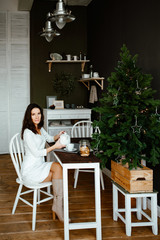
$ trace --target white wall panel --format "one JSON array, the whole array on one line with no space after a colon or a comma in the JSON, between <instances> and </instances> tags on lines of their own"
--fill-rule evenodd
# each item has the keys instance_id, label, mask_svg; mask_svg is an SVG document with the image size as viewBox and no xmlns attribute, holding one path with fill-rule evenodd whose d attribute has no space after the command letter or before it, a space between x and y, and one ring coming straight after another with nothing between
<instances>
[{"instance_id":1,"label":"white wall panel","mask_svg":"<svg viewBox=\"0 0 160 240\"><path fill-rule=\"evenodd\" d=\"M8 70L6 69L7 63L6 55L7 51L7 48L6 43L4 43L0 42L0 69L4 70L4 69Z\"/></svg>"},{"instance_id":2,"label":"white wall panel","mask_svg":"<svg viewBox=\"0 0 160 240\"><path fill-rule=\"evenodd\" d=\"M0 143L3 139L3 144L0 144L0 153L8 153L9 149L8 148L11 137L16 133L21 131L22 123L23 118L25 110L30 101L30 83L29 55L30 50L29 41L29 12L0 12L0 123L4 122L0 126Z\"/></svg>"},{"instance_id":3,"label":"white wall panel","mask_svg":"<svg viewBox=\"0 0 160 240\"><path fill-rule=\"evenodd\" d=\"M11 18L11 33L10 31L11 36L9 37L11 37L11 41L17 40L19 41L23 40L23 42L27 42L28 43L27 39L28 39L29 34L28 21L28 14L24 15L24 13L12 13Z\"/></svg>"},{"instance_id":4,"label":"white wall panel","mask_svg":"<svg viewBox=\"0 0 160 240\"><path fill-rule=\"evenodd\" d=\"M11 68L13 69L17 68L17 70L28 67L28 56L29 58L28 52L29 48L28 50L28 45L26 44L12 44L11 47Z\"/></svg>"},{"instance_id":5,"label":"white wall panel","mask_svg":"<svg viewBox=\"0 0 160 240\"><path fill-rule=\"evenodd\" d=\"M11 109L12 107L11 114L15 112L16 112L18 116L19 112L23 112L22 111L24 112L28 104L28 98L23 98L16 96L18 97L12 98L12 102L10 103Z\"/></svg>"},{"instance_id":6,"label":"white wall panel","mask_svg":"<svg viewBox=\"0 0 160 240\"><path fill-rule=\"evenodd\" d=\"M4 71L0 70L0 111L4 111L8 112L8 76L6 71Z\"/></svg>"},{"instance_id":7,"label":"white wall panel","mask_svg":"<svg viewBox=\"0 0 160 240\"><path fill-rule=\"evenodd\" d=\"M29 85L28 81L29 77L29 74L27 70L21 71L16 70L18 71L16 71L12 70L11 73L11 94L13 98L18 96L19 97L24 98L29 97Z\"/></svg>"},{"instance_id":8,"label":"white wall panel","mask_svg":"<svg viewBox=\"0 0 160 240\"><path fill-rule=\"evenodd\" d=\"M9 80L8 77L8 71L7 56L8 44L7 25L7 13L5 12L0 12L0 144L0 153L4 153L8 152L8 142L9 130L8 109L9 105L8 96L9 98L8 85Z\"/></svg>"},{"instance_id":9,"label":"white wall panel","mask_svg":"<svg viewBox=\"0 0 160 240\"><path fill-rule=\"evenodd\" d=\"M10 112L10 124L11 128L10 133L10 138L16 133L21 131L23 117L26 108L29 103L30 99L30 92L29 75L30 77L29 70L29 54L30 50L29 45L29 12L14 12L9 14L10 24L10 29L9 33L10 39L10 96L9 100Z\"/></svg>"},{"instance_id":10,"label":"white wall panel","mask_svg":"<svg viewBox=\"0 0 160 240\"><path fill-rule=\"evenodd\" d=\"M21 111L23 112L19 112L17 115L17 112L12 112L11 119L10 118L11 126L10 137L11 137L17 132L21 132L23 118L24 116L24 111Z\"/></svg>"},{"instance_id":11,"label":"white wall panel","mask_svg":"<svg viewBox=\"0 0 160 240\"><path fill-rule=\"evenodd\" d=\"M7 16L6 12L0 12L0 41L6 41L7 35L7 26L6 28L7 24Z\"/></svg>"},{"instance_id":12,"label":"white wall panel","mask_svg":"<svg viewBox=\"0 0 160 240\"><path fill-rule=\"evenodd\" d=\"M0 152L3 153L7 153L8 151L8 130L9 132L8 125L8 112L6 111L2 112L4 111L0 111L0 124L1 122L0 127Z\"/></svg>"}]
</instances>

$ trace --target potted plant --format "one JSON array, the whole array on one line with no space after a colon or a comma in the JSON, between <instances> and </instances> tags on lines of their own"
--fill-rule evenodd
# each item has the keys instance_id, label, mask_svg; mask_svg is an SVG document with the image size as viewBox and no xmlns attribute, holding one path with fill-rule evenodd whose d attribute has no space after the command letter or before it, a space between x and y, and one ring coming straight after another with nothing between
<instances>
[{"instance_id":1,"label":"potted plant","mask_svg":"<svg viewBox=\"0 0 160 240\"><path fill-rule=\"evenodd\" d=\"M98 148L97 155L102 161L102 165L105 166L108 160L122 161L122 164L128 164L129 169L136 169L141 166L141 162L142 158L154 166L160 162L160 114L157 112L160 105L160 101L153 98L155 91L151 87L152 76L149 74L144 74L140 68L136 66L138 56L136 55L132 57L129 51L125 45L122 46L120 54L120 59L115 70L108 79L108 85L106 91L100 101L99 107L92 109L100 114L100 119L94 121L94 125L99 127L101 133L100 135L94 134L93 148Z\"/></svg>"},{"instance_id":2,"label":"potted plant","mask_svg":"<svg viewBox=\"0 0 160 240\"><path fill-rule=\"evenodd\" d=\"M55 77L54 78L52 83L53 83L54 90L62 96L67 96L71 94L74 88L75 84L75 78L71 73L67 73L61 72L60 73L56 73Z\"/></svg>"}]
</instances>

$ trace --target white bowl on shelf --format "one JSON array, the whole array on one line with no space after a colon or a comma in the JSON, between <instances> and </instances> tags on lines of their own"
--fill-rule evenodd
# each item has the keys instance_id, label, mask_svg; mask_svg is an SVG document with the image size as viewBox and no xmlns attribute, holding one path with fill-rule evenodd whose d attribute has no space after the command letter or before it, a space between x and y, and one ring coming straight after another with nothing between
<instances>
[{"instance_id":1,"label":"white bowl on shelf","mask_svg":"<svg viewBox=\"0 0 160 240\"><path fill-rule=\"evenodd\" d=\"M99 73L97 72L93 72L93 77L99 77Z\"/></svg>"},{"instance_id":2,"label":"white bowl on shelf","mask_svg":"<svg viewBox=\"0 0 160 240\"><path fill-rule=\"evenodd\" d=\"M82 74L82 78L90 78L90 74Z\"/></svg>"},{"instance_id":3,"label":"white bowl on shelf","mask_svg":"<svg viewBox=\"0 0 160 240\"><path fill-rule=\"evenodd\" d=\"M62 60L62 56L60 54L56 53L51 53L50 56L51 59L54 60Z\"/></svg>"}]
</instances>

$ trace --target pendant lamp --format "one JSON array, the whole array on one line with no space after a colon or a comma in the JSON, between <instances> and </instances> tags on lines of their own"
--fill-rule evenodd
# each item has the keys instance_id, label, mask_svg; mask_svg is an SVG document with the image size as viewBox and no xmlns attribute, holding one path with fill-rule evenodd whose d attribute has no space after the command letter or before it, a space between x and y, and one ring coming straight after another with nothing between
<instances>
[{"instance_id":1,"label":"pendant lamp","mask_svg":"<svg viewBox=\"0 0 160 240\"><path fill-rule=\"evenodd\" d=\"M66 23L71 22L75 20L75 18L72 14L71 16L71 11L67 11L69 10L65 9L65 5L63 1L64 0L59 0L56 5L56 11L55 9L53 13L51 13L51 14L48 18L49 21L54 22L55 22L57 27L60 29L62 29L65 25Z\"/></svg>"},{"instance_id":2,"label":"pendant lamp","mask_svg":"<svg viewBox=\"0 0 160 240\"><path fill-rule=\"evenodd\" d=\"M45 37L45 39L49 42L51 42L55 36L59 36L60 34L60 33L53 29L51 25L51 21L47 20L45 23L45 28L43 28L43 30L40 34L40 36ZM49 18L51 14L49 12L47 15L47 19Z\"/></svg>"}]
</instances>

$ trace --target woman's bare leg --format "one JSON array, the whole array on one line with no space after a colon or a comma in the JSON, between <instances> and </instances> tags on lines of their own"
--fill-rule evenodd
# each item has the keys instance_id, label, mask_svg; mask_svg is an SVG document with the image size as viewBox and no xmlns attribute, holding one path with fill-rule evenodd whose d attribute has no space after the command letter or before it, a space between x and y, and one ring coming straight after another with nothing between
<instances>
[{"instance_id":1,"label":"woman's bare leg","mask_svg":"<svg viewBox=\"0 0 160 240\"><path fill-rule=\"evenodd\" d=\"M63 172L62 168L60 164L56 162L53 162L51 166L51 168L49 174L45 180L42 182L48 182L53 180L51 179L62 179L63 173Z\"/></svg>"},{"instance_id":2,"label":"woman's bare leg","mask_svg":"<svg viewBox=\"0 0 160 240\"><path fill-rule=\"evenodd\" d=\"M54 162L53 164L52 162L51 169L52 175L52 179L62 179L63 177L63 170L60 164L56 162Z\"/></svg>"}]
</instances>

